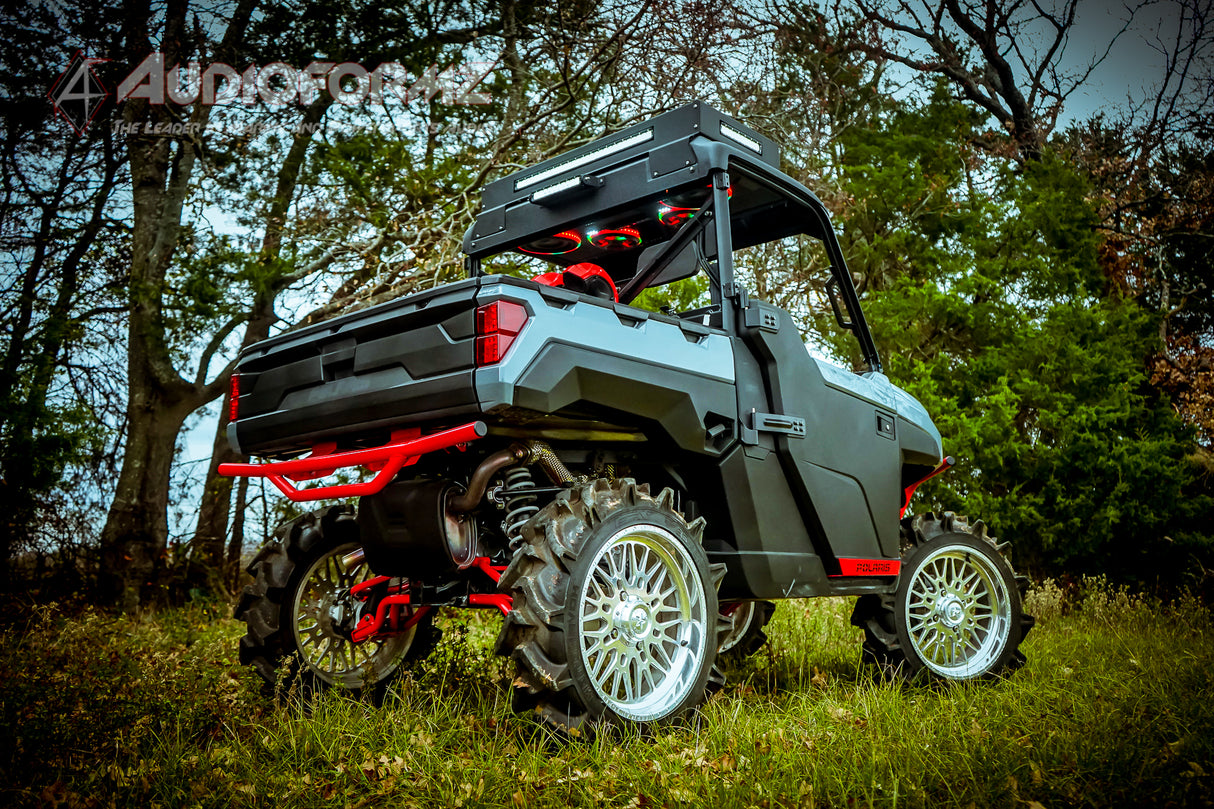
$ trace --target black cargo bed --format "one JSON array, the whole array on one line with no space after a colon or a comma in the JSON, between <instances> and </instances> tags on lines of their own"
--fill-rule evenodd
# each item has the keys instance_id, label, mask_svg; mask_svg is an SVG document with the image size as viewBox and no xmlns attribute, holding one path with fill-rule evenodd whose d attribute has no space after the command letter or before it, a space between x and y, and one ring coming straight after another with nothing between
<instances>
[{"instance_id":1,"label":"black cargo bed","mask_svg":"<svg viewBox=\"0 0 1214 809\"><path fill-rule=\"evenodd\" d=\"M241 453L274 457L298 453L321 441L348 440L405 424L455 418L480 412L472 378L475 364L475 308L479 279L469 279L342 316L266 340L245 351L238 361L239 391L238 419L227 427L229 440Z\"/></svg>"}]
</instances>

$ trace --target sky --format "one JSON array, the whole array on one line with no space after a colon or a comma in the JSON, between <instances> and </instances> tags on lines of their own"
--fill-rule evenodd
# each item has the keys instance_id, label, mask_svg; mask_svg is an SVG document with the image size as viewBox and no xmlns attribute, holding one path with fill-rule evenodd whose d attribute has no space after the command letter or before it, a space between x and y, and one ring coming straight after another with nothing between
<instances>
[{"instance_id":1,"label":"sky","mask_svg":"<svg viewBox=\"0 0 1214 809\"><path fill-rule=\"evenodd\" d=\"M1118 38L1107 58L1096 70L1086 84L1074 92L1064 112L1069 120L1084 120L1102 111L1126 106L1128 99L1139 101L1152 97L1164 72L1166 61L1160 49L1174 44L1181 17L1180 5L1175 2L1159 2L1140 10L1135 14L1130 28ZM1070 67L1079 67L1101 54L1121 29L1131 14L1124 4L1115 0L1081 0L1076 17L1076 31L1068 45L1063 62Z\"/></svg>"}]
</instances>

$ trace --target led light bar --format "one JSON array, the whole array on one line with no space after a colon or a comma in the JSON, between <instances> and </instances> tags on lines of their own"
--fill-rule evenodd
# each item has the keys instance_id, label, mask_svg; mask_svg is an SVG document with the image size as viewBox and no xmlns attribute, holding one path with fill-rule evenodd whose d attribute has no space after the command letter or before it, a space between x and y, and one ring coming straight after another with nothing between
<instances>
[{"instance_id":1,"label":"led light bar","mask_svg":"<svg viewBox=\"0 0 1214 809\"><path fill-rule=\"evenodd\" d=\"M532 203L542 205L555 203L582 192L589 192L601 187L603 183L602 178L590 175L579 175L568 179L559 181L533 192L529 198Z\"/></svg>"},{"instance_id":2,"label":"led light bar","mask_svg":"<svg viewBox=\"0 0 1214 809\"><path fill-rule=\"evenodd\" d=\"M652 127L641 132L580 156L564 162L529 177L516 180L514 184L514 190L519 191L537 184L556 176L592 163L603 158L623 151L634 146L650 141L653 137L653 131Z\"/></svg>"},{"instance_id":3,"label":"led light bar","mask_svg":"<svg viewBox=\"0 0 1214 809\"><path fill-rule=\"evenodd\" d=\"M720 125L722 136L750 149L758 154L762 154L762 144L735 128L722 121Z\"/></svg>"},{"instance_id":4,"label":"led light bar","mask_svg":"<svg viewBox=\"0 0 1214 809\"><path fill-rule=\"evenodd\" d=\"M567 191L581 187L581 176L576 176L565 180L561 181L545 187L532 193L531 198L531 202L538 202L545 198L557 195L564 191Z\"/></svg>"}]
</instances>

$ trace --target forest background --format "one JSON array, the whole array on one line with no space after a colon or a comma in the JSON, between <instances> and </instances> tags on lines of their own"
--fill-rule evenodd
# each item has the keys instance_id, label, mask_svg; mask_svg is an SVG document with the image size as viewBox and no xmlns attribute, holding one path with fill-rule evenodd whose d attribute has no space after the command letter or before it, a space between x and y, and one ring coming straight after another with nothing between
<instances>
[{"instance_id":1,"label":"forest background","mask_svg":"<svg viewBox=\"0 0 1214 809\"><path fill-rule=\"evenodd\" d=\"M1016 565L1035 577L1098 574L1142 588L1214 590L1214 72L1214 11L1209 1L1143 2L1109 10L1102 2L852 1L813 5L785 0L657 0L635 3L432 0L425 2L89 2L61 0L4 11L0 66L0 586L28 598L74 593L130 611L238 588L240 559L270 534L284 506L263 489L216 476L218 463L236 459L224 441L228 376L240 347L308 322L456 279L463 271L458 248L486 181L700 97L783 144L783 170L815 191L830 209L889 377L925 404L959 466L921 490L919 505L979 515L1016 546ZM358 103L358 76L283 103L199 103L186 64L235 66L400 63L414 93ZM79 50L106 97L81 128L53 93ZM182 68L164 103L115 98L114 89L153 53ZM756 296L802 311L811 280L793 266L757 266L747 282ZM1137 54L1132 83L1097 85L1095 78L1123 53ZM210 459L186 458L204 435Z\"/></svg>"}]
</instances>

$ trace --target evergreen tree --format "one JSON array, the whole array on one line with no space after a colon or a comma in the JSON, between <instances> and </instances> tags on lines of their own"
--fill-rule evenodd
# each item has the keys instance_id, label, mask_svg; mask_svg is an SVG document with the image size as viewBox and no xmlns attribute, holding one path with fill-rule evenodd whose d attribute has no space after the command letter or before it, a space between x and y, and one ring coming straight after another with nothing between
<instances>
[{"instance_id":1,"label":"evergreen tree","mask_svg":"<svg viewBox=\"0 0 1214 809\"><path fill-rule=\"evenodd\" d=\"M845 187L856 203L843 213L843 243L853 269L867 282L866 314L884 354L887 373L924 403L944 435L945 451L959 458L958 468L924 488L918 508L943 507L986 519L1001 537L1016 542L1018 563L1037 571L1054 573L1109 572L1126 579L1148 580L1171 572L1187 552L1208 560L1211 551L1210 522L1214 501L1203 492L1192 460L1193 434L1148 379L1147 359L1159 349L1158 315L1138 306L1107 281L1098 259L1101 241L1089 186L1079 171L1048 148L1028 165L995 158L969 147L973 113L938 89L926 106L893 110L879 127L846 132Z\"/></svg>"}]
</instances>

